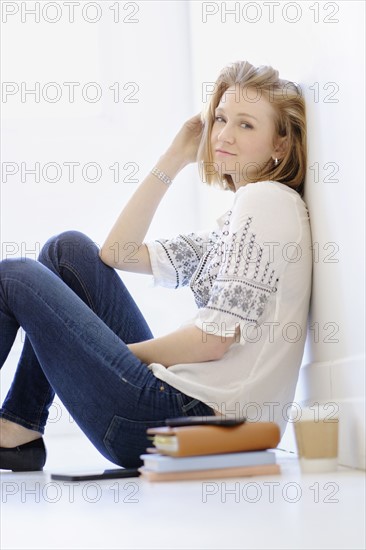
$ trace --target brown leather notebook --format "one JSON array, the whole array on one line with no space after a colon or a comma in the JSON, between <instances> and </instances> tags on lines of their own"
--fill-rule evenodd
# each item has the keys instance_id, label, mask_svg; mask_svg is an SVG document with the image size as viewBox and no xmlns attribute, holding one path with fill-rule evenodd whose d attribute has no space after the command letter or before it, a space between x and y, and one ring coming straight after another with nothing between
<instances>
[{"instance_id":1,"label":"brown leather notebook","mask_svg":"<svg viewBox=\"0 0 366 550\"><path fill-rule=\"evenodd\" d=\"M157 472L145 469L145 467L138 468L138 470L148 481L167 481L190 480L196 480L222 478L250 476L269 475L281 474L280 466L276 464L269 464L267 465L249 466L239 467L189 471L169 472Z\"/></svg>"},{"instance_id":2,"label":"brown leather notebook","mask_svg":"<svg viewBox=\"0 0 366 550\"><path fill-rule=\"evenodd\" d=\"M147 435L154 435L153 442L155 448L159 453L171 456L188 456L247 451L264 450L276 447L280 440L280 428L275 422L247 422L236 426L214 426L210 425L171 427L167 426L147 429ZM151 452L149 447L146 451Z\"/></svg>"}]
</instances>

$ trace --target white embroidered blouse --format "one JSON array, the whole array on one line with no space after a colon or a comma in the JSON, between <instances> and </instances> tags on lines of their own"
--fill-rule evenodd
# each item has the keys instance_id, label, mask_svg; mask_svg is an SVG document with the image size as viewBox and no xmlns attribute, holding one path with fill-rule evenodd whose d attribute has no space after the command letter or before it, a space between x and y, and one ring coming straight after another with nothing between
<instances>
[{"instance_id":1,"label":"white embroidered blouse","mask_svg":"<svg viewBox=\"0 0 366 550\"><path fill-rule=\"evenodd\" d=\"M217 228L208 232L199 232L146 243L150 255L154 284L172 288L189 285L193 293L198 310L194 318L183 324L196 324L204 333L233 336L238 329L237 338L220 360L197 363L177 364L169 367L156 363L148 364L155 376L183 392L208 404L216 413L231 417L245 416L251 421L268 420L277 422L283 435L295 391L306 338L312 275L312 255L310 222L306 204L297 192L284 184L274 181L261 181L241 187L235 192L232 208L217 220Z\"/></svg>"}]
</instances>

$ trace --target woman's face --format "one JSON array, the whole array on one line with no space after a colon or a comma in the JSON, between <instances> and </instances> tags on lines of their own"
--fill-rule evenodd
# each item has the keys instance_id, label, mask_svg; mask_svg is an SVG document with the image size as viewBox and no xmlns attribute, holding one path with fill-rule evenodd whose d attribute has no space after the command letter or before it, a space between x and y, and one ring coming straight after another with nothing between
<instances>
[{"instance_id":1,"label":"woman's face","mask_svg":"<svg viewBox=\"0 0 366 550\"><path fill-rule=\"evenodd\" d=\"M223 95L215 112L215 119L213 124L211 136L212 156L221 179L226 174L231 175L236 190L240 187L250 182L269 161L273 167L275 158L281 159L281 147L284 143L285 138L277 138L274 145L275 129L274 119L275 115L274 108L259 90L241 87L238 85L230 87Z\"/></svg>"}]
</instances>

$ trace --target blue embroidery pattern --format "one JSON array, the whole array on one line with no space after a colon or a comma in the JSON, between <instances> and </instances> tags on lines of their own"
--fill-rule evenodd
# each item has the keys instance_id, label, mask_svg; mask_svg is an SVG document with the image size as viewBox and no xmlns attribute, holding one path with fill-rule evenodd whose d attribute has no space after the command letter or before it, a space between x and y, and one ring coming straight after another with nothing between
<instances>
[{"instance_id":1,"label":"blue embroidery pattern","mask_svg":"<svg viewBox=\"0 0 366 550\"><path fill-rule=\"evenodd\" d=\"M243 227L237 232L230 233L228 228L232 211L228 211L220 234L214 231L210 233L207 241L193 233L186 236L180 235L174 239L159 240L176 272L176 287L189 285L194 295L195 301L198 307L231 315L237 320L256 322L263 313L267 302L272 292L277 292L276 285L279 279L275 277L275 270L270 268L270 262L264 262L263 249L255 240L256 234L249 231L254 218L248 217Z\"/></svg>"},{"instance_id":2,"label":"blue embroidery pattern","mask_svg":"<svg viewBox=\"0 0 366 550\"><path fill-rule=\"evenodd\" d=\"M156 241L162 246L170 263L174 268L176 275L176 288L188 285L194 273L201 258L206 252L207 248L211 247L219 238L219 234L214 231L210 233L207 241L194 233L186 235L179 235L173 239L160 239Z\"/></svg>"}]
</instances>

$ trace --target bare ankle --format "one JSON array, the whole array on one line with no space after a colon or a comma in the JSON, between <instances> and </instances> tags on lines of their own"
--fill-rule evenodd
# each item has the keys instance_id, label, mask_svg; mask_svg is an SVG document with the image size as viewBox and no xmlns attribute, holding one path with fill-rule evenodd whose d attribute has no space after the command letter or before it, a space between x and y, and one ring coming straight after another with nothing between
<instances>
[{"instance_id":1,"label":"bare ankle","mask_svg":"<svg viewBox=\"0 0 366 550\"><path fill-rule=\"evenodd\" d=\"M42 437L42 433L24 427L18 424L7 419L1 418L0 421L0 447L10 448L30 442Z\"/></svg>"}]
</instances>

